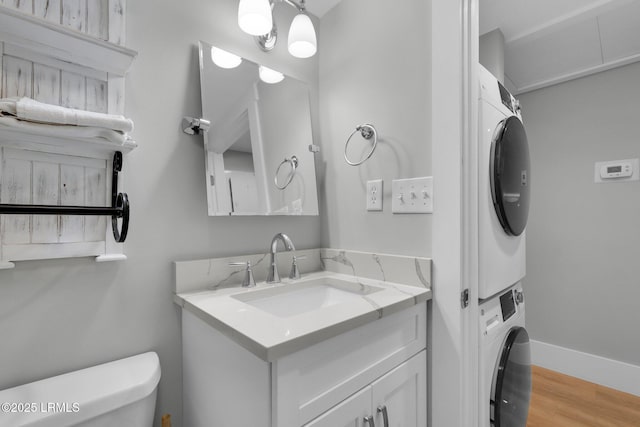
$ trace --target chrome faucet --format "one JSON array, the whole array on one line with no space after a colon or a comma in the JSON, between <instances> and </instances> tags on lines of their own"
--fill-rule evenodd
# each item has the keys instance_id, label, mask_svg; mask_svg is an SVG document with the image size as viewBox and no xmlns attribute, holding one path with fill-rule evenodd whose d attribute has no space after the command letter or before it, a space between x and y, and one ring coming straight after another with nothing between
<instances>
[{"instance_id":1,"label":"chrome faucet","mask_svg":"<svg viewBox=\"0 0 640 427\"><path fill-rule=\"evenodd\" d=\"M266 283L278 283L281 281L278 272L277 268L276 257L278 242L281 241L287 251L295 251L295 247L292 241L287 235L282 233L277 233L273 238L271 242L270 260L270 264L267 278Z\"/></svg>"}]
</instances>

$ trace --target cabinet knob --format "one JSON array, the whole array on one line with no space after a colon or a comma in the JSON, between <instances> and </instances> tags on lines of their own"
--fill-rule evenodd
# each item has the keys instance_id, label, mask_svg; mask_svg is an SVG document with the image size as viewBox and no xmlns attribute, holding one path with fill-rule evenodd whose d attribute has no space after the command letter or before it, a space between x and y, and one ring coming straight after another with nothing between
<instances>
[{"instance_id":1,"label":"cabinet knob","mask_svg":"<svg viewBox=\"0 0 640 427\"><path fill-rule=\"evenodd\" d=\"M366 425L370 427L375 427L375 425L374 418L371 416L365 416L363 420L365 424Z\"/></svg>"}]
</instances>

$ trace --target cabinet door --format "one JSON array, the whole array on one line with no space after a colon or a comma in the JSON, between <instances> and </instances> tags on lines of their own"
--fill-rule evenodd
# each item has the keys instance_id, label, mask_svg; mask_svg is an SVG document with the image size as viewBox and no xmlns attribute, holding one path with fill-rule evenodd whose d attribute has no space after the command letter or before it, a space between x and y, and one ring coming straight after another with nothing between
<instances>
[{"instance_id":1,"label":"cabinet door","mask_svg":"<svg viewBox=\"0 0 640 427\"><path fill-rule=\"evenodd\" d=\"M426 372L426 353L424 350L393 370L372 384L372 400L376 426L383 427L427 427L427 404L426 387L427 383ZM382 409L386 408L388 425L385 425Z\"/></svg>"},{"instance_id":2,"label":"cabinet door","mask_svg":"<svg viewBox=\"0 0 640 427\"><path fill-rule=\"evenodd\" d=\"M364 389L344 401L304 426L305 427L373 427L364 422L365 417L373 415L371 409L371 387L365 387Z\"/></svg>"}]
</instances>

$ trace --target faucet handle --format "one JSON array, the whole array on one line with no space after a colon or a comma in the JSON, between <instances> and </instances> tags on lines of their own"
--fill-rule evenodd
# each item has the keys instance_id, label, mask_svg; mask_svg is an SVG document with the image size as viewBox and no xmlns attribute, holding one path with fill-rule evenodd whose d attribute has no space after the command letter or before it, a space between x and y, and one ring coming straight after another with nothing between
<instances>
[{"instance_id":1,"label":"faucet handle","mask_svg":"<svg viewBox=\"0 0 640 427\"><path fill-rule=\"evenodd\" d=\"M227 265L232 266L246 266L245 273L242 284L242 287L255 287L256 285L251 267L251 263L249 260L245 262L231 262Z\"/></svg>"},{"instance_id":2,"label":"faucet handle","mask_svg":"<svg viewBox=\"0 0 640 427\"><path fill-rule=\"evenodd\" d=\"M292 265L291 270L289 276L290 279L299 279L301 276L298 266L297 261L299 259L306 259L307 257L306 255L296 256L294 254L292 261Z\"/></svg>"}]
</instances>

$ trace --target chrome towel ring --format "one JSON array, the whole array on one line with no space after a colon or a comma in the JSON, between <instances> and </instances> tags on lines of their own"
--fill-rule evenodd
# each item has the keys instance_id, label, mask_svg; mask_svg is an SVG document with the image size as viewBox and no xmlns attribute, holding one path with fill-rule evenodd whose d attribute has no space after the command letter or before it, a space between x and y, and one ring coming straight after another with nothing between
<instances>
[{"instance_id":1,"label":"chrome towel ring","mask_svg":"<svg viewBox=\"0 0 640 427\"><path fill-rule=\"evenodd\" d=\"M274 183L278 189L283 190L290 184L293 178L297 168L298 164L298 159L294 154L290 159L286 158L280 163L276 171L274 178ZM291 170L287 176L286 181L283 185L280 185L278 181L278 175L280 170L283 165L287 164L287 163L291 165Z\"/></svg>"},{"instance_id":2,"label":"chrome towel ring","mask_svg":"<svg viewBox=\"0 0 640 427\"><path fill-rule=\"evenodd\" d=\"M345 161L350 165L355 166L359 165L363 163L371 157L375 150L377 145L378 139L377 132L374 126L370 124L364 124L357 127L355 131L353 131L347 140L345 144L344 155ZM358 131L364 139L369 140L373 137L373 141L372 146L370 150L360 161L354 162L349 159L347 154L348 146L352 138Z\"/></svg>"}]
</instances>

